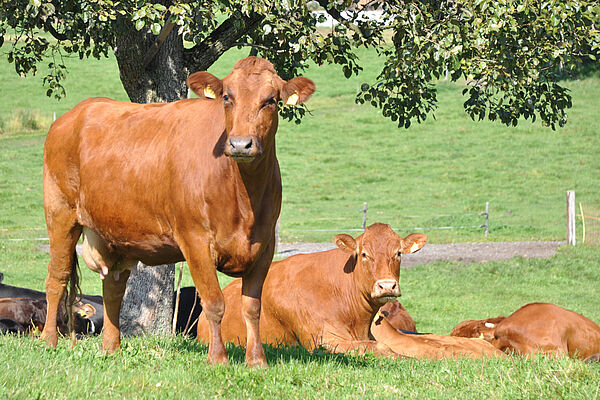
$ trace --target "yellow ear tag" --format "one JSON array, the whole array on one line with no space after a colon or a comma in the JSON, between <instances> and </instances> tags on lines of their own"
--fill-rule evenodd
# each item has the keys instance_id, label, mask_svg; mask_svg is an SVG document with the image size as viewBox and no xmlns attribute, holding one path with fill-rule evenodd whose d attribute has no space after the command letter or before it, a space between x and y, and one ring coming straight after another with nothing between
<instances>
[{"instance_id":1,"label":"yellow ear tag","mask_svg":"<svg viewBox=\"0 0 600 400\"><path fill-rule=\"evenodd\" d=\"M216 94L215 93L210 87L211 86L206 86L204 89L204 95L205 97L214 99L216 98Z\"/></svg>"},{"instance_id":2,"label":"yellow ear tag","mask_svg":"<svg viewBox=\"0 0 600 400\"><path fill-rule=\"evenodd\" d=\"M286 105L296 105L298 101L299 97L297 93L295 93L291 95L287 98Z\"/></svg>"},{"instance_id":3,"label":"yellow ear tag","mask_svg":"<svg viewBox=\"0 0 600 400\"><path fill-rule=\"evenodd\" d=\"M410 247L409 252L409 253L413 253L420 249L419 243L418 245L416 242Z\"/></svg>"}]
</instances>

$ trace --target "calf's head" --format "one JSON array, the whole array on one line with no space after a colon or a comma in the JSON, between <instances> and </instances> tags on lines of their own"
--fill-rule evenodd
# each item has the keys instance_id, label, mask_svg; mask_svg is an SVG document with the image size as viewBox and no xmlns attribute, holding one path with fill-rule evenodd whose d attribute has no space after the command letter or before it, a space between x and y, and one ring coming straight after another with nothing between
<instances>
[{"instance_id":1,"label":"calf's head","mask_svg":"<svg viewBox=\"0 0 600 400\"><path fill-rule=\"evenodd\" d=\"M365 232L356 238L346 234L340 234L335 236L334 240L337 246L344 251L354 256L352 261L345 268L345 273L353 273L353 279L360 290L368 296L370 300L380 305L395 300L401 293L399 286L399 277L401 258L401 254L413 253L421 249L427 241L427 236L419 233L414 233L402 238L393 231L389 225L378 223L365 228Z\"/></svg>"},{"instance_id":2,"label":"calf's head","mask_svg":"<svg viewBox=\"0 0 600 400\"><path fill-rule=\"evenodd\" d=\"M207 72L197 72L191 75L187 81L188 86L201 98L212 99L223 103L225 115L225 133L224 154L239 162L255 160L270 147L274 147L274 138L278 123L278 102L282 101L285 105L297 105L307 100L315 90L315 84L310 80L303 77L296 77L287 82L278 76L270 62L264 59L253 57L248 57L237 62L229 75L223 79L219 79Z\"/></svg>"}]
</instances>

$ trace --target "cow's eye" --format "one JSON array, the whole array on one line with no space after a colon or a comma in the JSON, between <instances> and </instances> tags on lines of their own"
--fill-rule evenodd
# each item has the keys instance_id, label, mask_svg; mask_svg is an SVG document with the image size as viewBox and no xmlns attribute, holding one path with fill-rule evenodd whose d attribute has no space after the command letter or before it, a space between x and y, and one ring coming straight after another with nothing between
<instances>
[{"instance_id":1,"label":"cow's eye","mask_svg":"<svg viewBox=\"0 0 600 400\"><path fill-rule=\"evenodd\" d=\"M224 95L223 98L225 102L229 102L229 97L228 95Z\"/></svg>"},{"instance_id":2,"label":"cow's eye","mask_svg":"<svg viewBox=\"0 0 600 400\"><path fill-rule=\"evenodd\" d=\"M270 98L264 102L262 106L263 108L269 106L275 105L276 103L275 99L274 98Z\"/></svg>"}]
</instances>

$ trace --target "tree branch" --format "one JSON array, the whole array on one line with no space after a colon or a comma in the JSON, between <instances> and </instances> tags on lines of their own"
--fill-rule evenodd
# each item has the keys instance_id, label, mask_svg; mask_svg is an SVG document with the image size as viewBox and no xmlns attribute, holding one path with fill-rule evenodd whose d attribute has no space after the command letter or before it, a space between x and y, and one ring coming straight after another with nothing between
<instances>
[{"instance_id":1,"label":"tree branch","mask_svg":"<svg viewBox=\"0 0 600 400\"><path fill-rule=\"evenodd\" d=\"M47 32L49 33L55 38L60 41L64 41L69 40L67 36L56 31L54 27L51 24L49 20L45 20L44 22L44 26Z\"/></svg>"},{"instance_id":2,"label":"tree branch","mask_svg":"<svg viewBox=\"0 0 600 400\"><path fill-rule=\"evenodd\" d=\"M239 39L253 30L264 18L264 16L253 12L249 15L244 15L241 20L237 20L235 17L231 16L220 25L202 42L189 49L185 50L184 57L185 67L191 71L206 70L226 51L235 45Z\"/></svg>"},{"instance_id":3,"label":"tree branch","mask_svg":"<svg viewBox=\"0 0 600 400\"><path fill-rule=\"evenodd\" d=\"M159 34L152 45L149 49L144 59L144 68L147 68L152 61L155 57L164 43L167 37L171 32L175 25L175 24L171 22L166 22L163 26ZM168 21L169 15L168 13L166 18Z\"/></svg>"},{"instance_id":4,"label":"tree branch","mask_svg":"<svg viewBox=\"0 0 600 400\"><path fill-rule=\"evenodd\" d=\"M325 11L327 13L340 23L345 22L348 28L352 29L355 32L362 36L363 34L359 28L353 22L348 20L344 18L341 14L336 8L332 7L329 9L327 8L328 4L328 0L318 0L318 2Z\"/></svg>"}]
</instances>

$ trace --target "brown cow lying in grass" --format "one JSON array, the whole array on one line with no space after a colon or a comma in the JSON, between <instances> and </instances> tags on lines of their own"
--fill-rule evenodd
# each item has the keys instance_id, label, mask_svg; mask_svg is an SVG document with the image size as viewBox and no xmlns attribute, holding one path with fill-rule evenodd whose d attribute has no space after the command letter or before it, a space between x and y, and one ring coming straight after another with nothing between
<instances>
[{"instance_id":1,"label":"brown cow lying in grass","mask_svg":"<svg viewBox=\"0 0 600 400\"><path fill-rule=\"evenodd\" d=\"M520 308L508 317L500 317L483 320L471 320L463 322L453 329L451 336L476 337L482 337L503 352L525 355L530 355L536 353L544 353L568 356L581 359L598 360L600 351L600 326L589 319L577 313L552 304L544 303L530 303Z\"/></svg>"},{"instance_id":2,"label":"brown cow lying in grass","mask_svg":"<svg viewBox=\"0 0 600 400\"><path fill-rule=\"evenodd\" d=\"M272 264L263 287L260 329L262 342L274 345L301 345L310 350L321 346L332 351L343 352L355 351L359 353L371 352L378 355L440 358L446 356L465 356L504 355L484 340L461 338L402 335L388 324L388 330L380 336L382 341L376 341L370 333L371 322L382 306L400 296L399 279L401 254L414 253L425 245L427 238L424 234L414 233L404 238L400 237L387 225L377 223L370 226L356 239L344 234L337 235L334 240L339 248L328 251L310 254L300 254ZM223 291L226 307L222 325L223 341L241 344L246 342L246 330L239 301L242 282L238 279L230 283ZM207 318L202 314L198 323L198 340L207 343L209 339L209 330ZM404 353L403 344L410 346L410 352Z\"/></svg>"}]
</instances>

